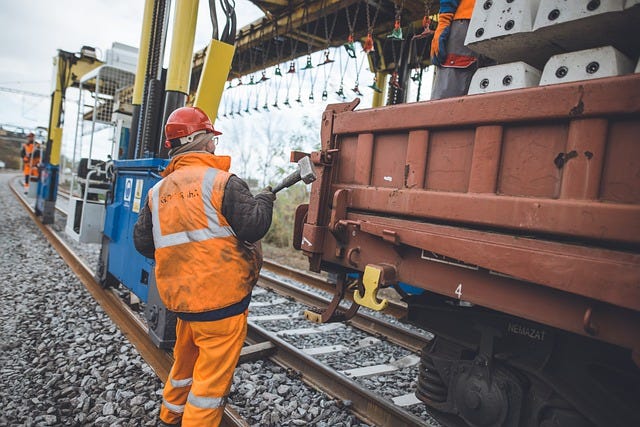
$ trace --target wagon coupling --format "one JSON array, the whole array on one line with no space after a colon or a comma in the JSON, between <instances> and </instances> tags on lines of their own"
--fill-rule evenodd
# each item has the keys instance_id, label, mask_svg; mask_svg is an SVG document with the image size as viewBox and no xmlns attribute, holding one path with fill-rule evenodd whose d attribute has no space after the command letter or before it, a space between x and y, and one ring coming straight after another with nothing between
<instances>
[{"instance_id":1,"label":"wagon coupling","mask_svg":"<svg viewBox=\"0 0 640 427\"><path fill-rule=\"evenodd\" d=\"M388 304L388 299L379 300L377 296L378 289L381 285L386 287L396 282L396 271L393 266L383 265L367 265L364 271L362 280L364 287L363 293L359 290L355 290L353 297L355 302L368 308L378 311L384 310Z\"/></svg>"}]
</instances>

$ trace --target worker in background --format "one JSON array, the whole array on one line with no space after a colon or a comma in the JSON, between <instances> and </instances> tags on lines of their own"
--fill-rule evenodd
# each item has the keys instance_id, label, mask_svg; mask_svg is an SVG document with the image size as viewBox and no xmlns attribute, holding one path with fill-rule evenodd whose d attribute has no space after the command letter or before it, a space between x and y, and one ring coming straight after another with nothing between
<instances>
[{"instance_id":1,"label":"worker in background","mask_svg":"<svg viewBox=\"0 0 640 427\"><path fill-rule=\"evenodd\" d=\"M31 173L32 165L32 156L35 146L35 137L34 133L30 132L27 136L27 141L22 146L20 154L22 158L23 164L23 172L25 180L24 183L24 191L25 195L28 192Z\"/></svg>"},{"instance_id":2,"label":"worker in background","mask_svg":"<svg viewBox=\"0 0 640 427\"><path fill-rule=\"evenodd\" d=\"M155 259L155 279L160 296L167 308L177 313L175 360L164 389L160 418L166 425L199 426L214 426L220 423L233 375L246 334L247 314L252 288L257 281L262 262L262 255L259 241L267 232L271 223L275 195L267 189L254 197L245 182L229 172L230 157L214 155L218 133L206 114L197 107L182 107L169 116L165 129L171 160L160 181L149 191L147 200L134 227L134 242L137 250L147 257Z\"/></svg>"},{"instance_id":3,"label":"worker in background","mask_svg":"<svg viewBox=\"0 0 640 427\"><path fill-rule=\"evenodd\" d=\"M42 151L41 144L35 141L33 150L31 155L30 170L31 181L38 181L39 177L39 171L40 173L39 166L41 161Z\"/></svg>"},{"instance_id":4,"label":"worker in background","mask_svg":"<svg viewBox=\"0 0 640 427\"><path fill-rule=\"evenodd\" d=\"M479 58L476 53L464 46L464 42L476 0L441 0L437 27L431 45L431 62L436 66L435 77L432 90L431 99L438 99L466 95L473 75L479 66L478 61L485 62L484 58Z\"/></svg>"}]
</instances>

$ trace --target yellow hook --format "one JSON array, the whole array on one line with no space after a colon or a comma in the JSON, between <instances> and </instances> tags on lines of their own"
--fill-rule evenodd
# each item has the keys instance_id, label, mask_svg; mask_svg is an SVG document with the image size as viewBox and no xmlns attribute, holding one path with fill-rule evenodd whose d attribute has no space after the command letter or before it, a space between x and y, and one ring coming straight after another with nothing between
<instances>
[{"instance_id":1,"label":"yellow hook","mask_svg":"<svg viewBox=\"0 0 640 427\"><path fill-rule=\"evenodd\" d=\"M388 303L387 299L378 300L377 295L379 287L380 279L383 273L383 269L380 267L371 265L367 265L365 268L362 280L365 290L362 296L358 290L354 292L353 297L355 302L363 306L377 311L381 311L387 307Z\"/></svg>"}]
</instances>

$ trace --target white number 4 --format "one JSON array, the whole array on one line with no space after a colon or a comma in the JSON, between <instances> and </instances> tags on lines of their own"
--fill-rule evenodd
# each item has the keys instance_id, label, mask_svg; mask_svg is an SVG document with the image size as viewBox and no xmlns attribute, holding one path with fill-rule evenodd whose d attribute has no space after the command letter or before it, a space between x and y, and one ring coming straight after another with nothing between
<instances>
[{"instance_id":1,"label":"white number 4","mask_svg":"<svg viewBox=\"0 0 640 427\"><path fill-rule=\"evenodd\" d=\"M461 299L462 295L462 284L460 283L457 287L454 293L457 295L458 299Z\"/></svg>"}]
</instances>

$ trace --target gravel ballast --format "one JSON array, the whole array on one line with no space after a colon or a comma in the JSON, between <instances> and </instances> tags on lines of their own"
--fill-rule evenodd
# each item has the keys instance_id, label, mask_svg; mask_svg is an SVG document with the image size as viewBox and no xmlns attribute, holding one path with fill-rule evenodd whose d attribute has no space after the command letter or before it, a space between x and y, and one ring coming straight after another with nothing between
<instances>
[{"instance_id":1,"label":"gravel ballast","mask_svg":"<svg viewBox=\"0 0 640 427\"><path fill-rule=\"evenodd\" d=\"M0 204L5 208L0 220L0 275L3 279L0 288L0 360L0 425L71 425L128 426L155 425L162 384L128 341L117 329L65 263L48 243L27 213L7 187L12 175L0 174Z\"/></svg>"},{"instance_id":2,"label":"gravel ballast","mask_svg":"<svg viewBox=\"0 0 640 427\"><path fill-rule=\"evenodd\" d=\"M8 211L0 221L0 275L6 278L0 292L3 304L0 308L0 401L4 410L0 412L0 425L156 425L163 386L126 338L121 334L46 240L8 188L8 175L0 175L0 200ZM365 426L349 410L349 403L334 399L305 385L295 372L290 372L268 361L241 364L235 371L229 402L252 426L307 425L330 426ZM352 347L344 353L315 356L321 361L336 369L347 369L360 366L392 362L406 355L407 351L383 341L360 349L356 343L368 339L366 334L348 325L328 333L281 337L300 348L342 344ZM417 366L387 375L356 379L365 387L390 399L415 388ZM249 308L250 316L291 313L293 318L286 321L257 322L262 326L274 330L315 326L302 318L304 306L291 300L277 305ZM91 268L96 268L99 246L74 243L64 232L65 218L57 212L54 229ZM421 404L406 408L426 421L425 425L437 425ZM261 293L253 298L253 302L265 302L282 297ZM126 295L126 289L122 287L121 294Z\"/></svg>"}]
</instances>

